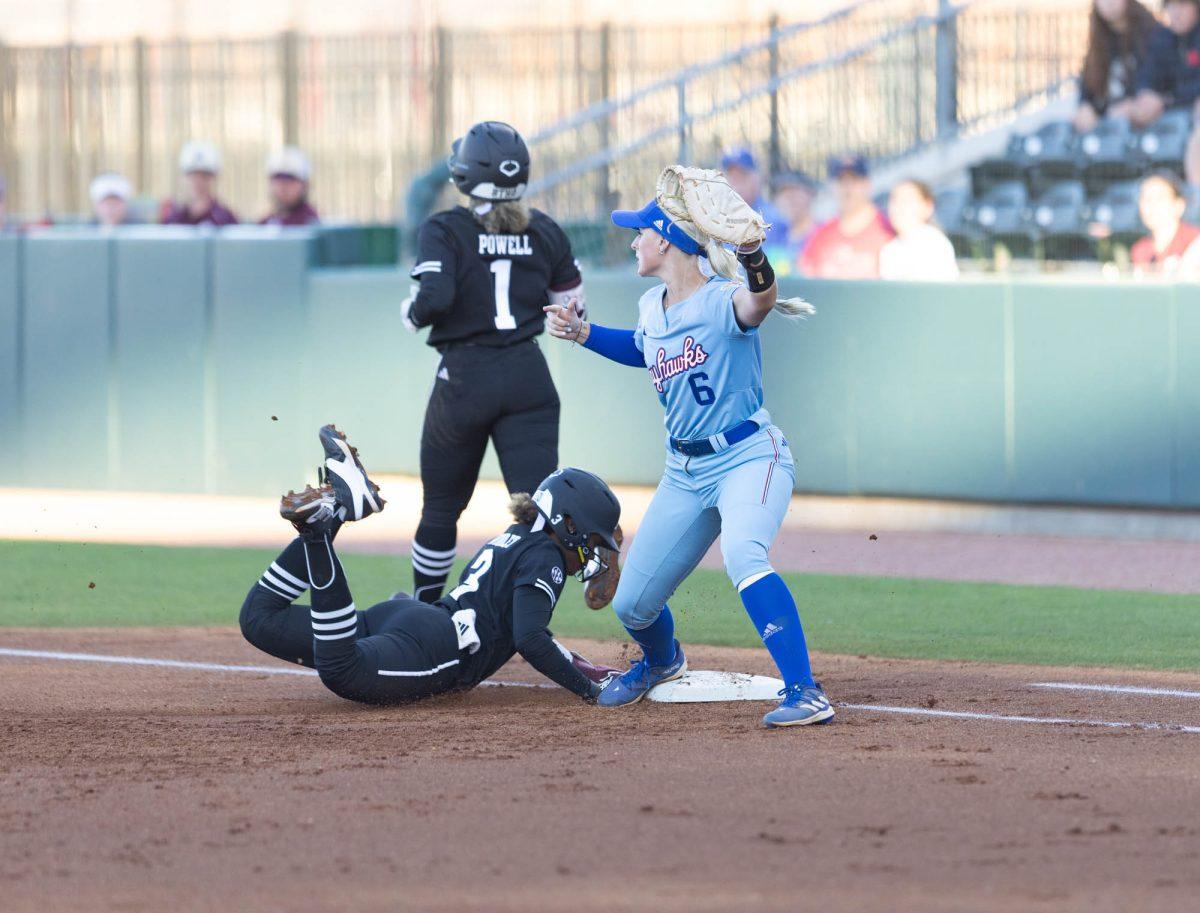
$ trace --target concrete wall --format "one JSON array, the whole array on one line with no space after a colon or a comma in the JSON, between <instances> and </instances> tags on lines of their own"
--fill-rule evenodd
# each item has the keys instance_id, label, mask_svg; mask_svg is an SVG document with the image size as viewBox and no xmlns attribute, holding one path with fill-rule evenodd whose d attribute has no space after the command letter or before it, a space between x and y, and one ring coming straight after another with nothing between
<instances>
[{"instance_id":1,"label":"concrete wall","mask_svg":"<svg viewBox=\"0 0 1200 913\"><path fill-rule=\"evenodd\" d=\"M410 281L394 270L312 270L311 240L303 233L276 238L158 236L146 231L112 237L78 232L0 239L0 429L5 445L0 484L270 494L310 479L320 456L314 430L330 419L347 429L372 466L382 471L416 472L421 422L438 355L400 326L398 307ZM996 279L947 285L797 282L786 288L817 303L818 317L794 324L773 316L764 328L767 404L793 445L801 490L825 493L1179 507L1200 507L1200 365L1190 354L1200 347L1200 287ZM596 470L616 482L654 483L663 463L661 411L643 372L604 361L584 349L544 340L563 403L562 460ZM631 326L643 281L625 273L587 275L589 306L600 323ZM498 477L490 455L483 473Z\"/></svg>"}]
</instances>

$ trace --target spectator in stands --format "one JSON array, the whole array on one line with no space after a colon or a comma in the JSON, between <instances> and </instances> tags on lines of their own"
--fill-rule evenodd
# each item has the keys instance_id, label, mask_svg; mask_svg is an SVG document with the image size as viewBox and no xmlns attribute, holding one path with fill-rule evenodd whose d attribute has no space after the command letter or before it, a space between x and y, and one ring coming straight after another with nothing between
<instances>
[{"instance_id":1,"label":"spectator in stands","mask_svg":"<svg viewBox=\"0 0 1200 913\"><path fill-rule=\"evenodd\" d=\"M1138 128L1149 126L1169 108L1183 108L1192 111L1194 118L1200 108L1200 0L1167 0L1164 6L1165 26L1158 26L1151 36L1137 79L1138 92L1130 111L1131 122ZM1184 168L1188 183L1194 186L1200 183L1200 132L1193 129L1185 157Z\"/></svg>"},{"instance_id":2,"label":"spectator in stands","mask_svg":"<svg viewBox=\"0 0 1200 913\"><path fill-rule=\"evenodd\" d=\"M885 244L880 254L880 277L886 280L945 281L957 279L959 272L953 246L944 233L932 223L934 212L934 195L928 184L918 180L910 179L901 182L892 189L888 203L888 218L898 236Z\"/></svg>"},{"instance_id":3,"label":"spectator in stands","mask_svg":"<svg viewBox=\"0 0 1200 913\"><path fill-rule=\"evenodd\" d=\"M774 179L774 200L781 215L785 234L782 242L769 240L764 244L777 275L788 275L798 271L800 258L815 227L815 222L812 215L812 206L816 191L816 184L807 175L800 172L783 172Z\"/></svg>"},{"instance_id":4,"label":"spectator in stands","mask_svg":"<svg viewBox=\"0 0 1200 913\"><path fill-rule=\"evenodd\" d=\"M868 165L862 156L848 155L830 159L829 174L838 204L838 215L817 228L810 238L801 257L801 271L806 275L819 278L858 279L879 278L880 253L885 244L895 237L895 232L872 201Z\"/></svg>"},{"instance_id":5,"label":"spectator in stands","mask_svg":"<svg viewBox=\"0 0 1200 913\"><path fill-rule=\"evenodd\" d=\"M1137 89L1137 76L1146 55L1151 35L1159 25L1154 15L1137 0L1094 0L1090 14L1087 45L1080 82L1080 103L1073 121L1076 130L1081 133L1092 131L1103 116L1130 117Z\"/></svg>"},{"instance_id":6,"label":"spectator in stands","mask_svg":"<svg viewBox=\"0 0 1200 913\"><path fill-rule=\"evenodd\" d=\"M1187 281L1200 280L1200 228L1184 222L1183 217L1187 206L1184 190L1177 176L1169 171L1158 171L1142 180L1139 196L1139 213L1150 234L1135 243L1131 251L1131 258L1136 275L1155 275Z\"/></svg>"},{"instance_id":7,"label":"spectator in stands","mask_svg":"<svg viewBox=\"0 0 1200 913\"><path fill-rule=\"evenodd\" d=\"M186 197L185 201L168 203L161 220L167 224L224 226L239 223L233 212L219 202L216 196L216 182L221 169L221 159L218 151L211 143L200 141L191 141L182 148L179 159L179 168L184 177Z\"/></svg>"},{"instance_id":8,"label":"spectator in stands","mask_svg":"<svg viewBox=\"0 0 1200 913\"><path fill-rule=\"evenodd\" d=\"M268 157L267 166L272 213L260 220L260 225L301 226L319 223L318 213L308 200L308 193L311 174L311 166L308 158L298 147L288 146Z\"/></svg>"},{"instance_id":9,"label":"spectator in stands","mask_svg":"<svg viewBox=\"0 0 1200 913\"><path fill-rule=\"evenodd\" d=\"M109 228L127 224L129 220L128 205L132 195L132 189L128 180L122 175L115 173L103 173L92 180L89 190L89 196L96 222L99 226Z\"/></svg>"},{"instance_id":10,"label":"spectator in stands","mask_svg":"<svg viewBox=\"0 0 1200 913\"><path fill-rule=\"evenodd\" d=\"M770 225L765 244L770 245L780 245L786 243L787 233L786 220L784 216L762 193L762 178L756 159L749 149L742 147L728 150L722 156L720 166L734 190L755 210L759 212Z\"/></svg>"}]
</instances>

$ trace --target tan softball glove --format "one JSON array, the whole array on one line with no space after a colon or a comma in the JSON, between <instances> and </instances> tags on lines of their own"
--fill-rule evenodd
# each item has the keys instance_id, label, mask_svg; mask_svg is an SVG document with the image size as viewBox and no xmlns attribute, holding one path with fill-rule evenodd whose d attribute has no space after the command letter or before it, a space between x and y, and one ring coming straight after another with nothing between
<instances>
[{"instance_id":1,"label":"tan softball glove","mask_svg":"<svg viewBox=\"0 0 1200 913\"><path fill-rule=\"evenodd\" d=\"M690 221L708 237L743 248L760 244L765 238L769 224L734 191L721 171L676 165L667 167L660 175L656 190L656 198L660 207L674 219Z\"/></svg>"}]
</instances>

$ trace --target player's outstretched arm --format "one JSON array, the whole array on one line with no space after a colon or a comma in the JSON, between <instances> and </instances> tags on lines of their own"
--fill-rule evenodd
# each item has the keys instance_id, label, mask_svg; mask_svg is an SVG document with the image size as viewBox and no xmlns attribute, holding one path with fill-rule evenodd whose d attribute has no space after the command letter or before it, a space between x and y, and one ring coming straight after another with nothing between
<instances>
[{"instance_id":1,"label":"player's outstretched arm","mask_svg":"<svg viewBox=\"0 0 1200 913\"><path fill-rule=\"evenodd\" d=\"M643 353L636 345L634 331L594 325L585 319L577 301L573 299L563 305L553 304L545 307L547 332L554 337L575 342L612 360L630 367L644 367Z\"/></svg>"},{"instance_id":2,"label":"player's outstretched arm","mask_svg":"<svg viewBox=\"0 0 1200 913\"><path fill-rule=\"evenodd\" d=\"M778 302L778 287L773 269L759 242L737 250L737 257L746 273L748 285L738 288L734 295L733 302L738 322L744 328L760 326Z\"/></svg>"},{"instance_id":3,"label":"player's outstretched arm","mask_svg":"<svg viewBox=\"0 0 1200 913\"><path fill-rule=\"evenodd\" d=\"M537 585L519 586L515 591L513 602L513 633L515 646L522 657L539 672L552 681L586 700L594 700L601 686L588 679L556 645L548 628L554 605Z\"/></svg>"}]
</instances>

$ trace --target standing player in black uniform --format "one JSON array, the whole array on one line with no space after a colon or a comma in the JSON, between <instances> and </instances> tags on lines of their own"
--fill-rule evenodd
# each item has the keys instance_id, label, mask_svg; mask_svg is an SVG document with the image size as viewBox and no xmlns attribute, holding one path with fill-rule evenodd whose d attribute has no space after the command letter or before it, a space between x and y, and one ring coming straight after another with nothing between
<instances>
[{"instance_id":1,"label":"standing player in black uniform","mask_svg":"<svg viewBox=\"0 0 1200 913\"><path fill-rule=\"evenodd\" d=\"M530 174L529 152L520 134L508 124L489 121L474 125L454 146L448 162L454 186L468 198L466 204L435 214L421 225L418 236L418 260L410 275L419 282L401 308L405 324L412 332L429 326L428 343L442 354L427 408L421 442L421 474L424 491L423 509L412 550L415 597L431 603L439 597L456 555L457 521L472 496L489 438L493 442L509 492L530 492L557 467L560 402L546 363L534 339L544 331L544 306L573 297L583 301L582 279L566 235L550 217L521 203Z\"/></svg>"},{"instance_id":2,"label":"standing player in black uniform","mask_svg":"<svg viewBox=\"0 0 1200 913\"><path fill-rule=\"evenodd\" d=\"M283 496L280 513L300 532L249 591L240 613L241 630L249 643L278 658L316 668L324 685L343 698L368 703L401 703L436 694L470 689L492 675L517 652L547 678L592 702L613 670L593 665L560 646L547 628L568 574L584 577L597 566L597 551L600 545L611 546L621 508L603 480L573 467L553 473L532 495L515 495L512 508L516 522L478 551L455 588L432 605L410 598L393 598L358 612L332 543L341 525L384 508L355 451L332 425L323 427L319 436L325 449L328 484ZM312 590L312 607L293 603L307 588Z\"/></svg>"}]
</instances>

